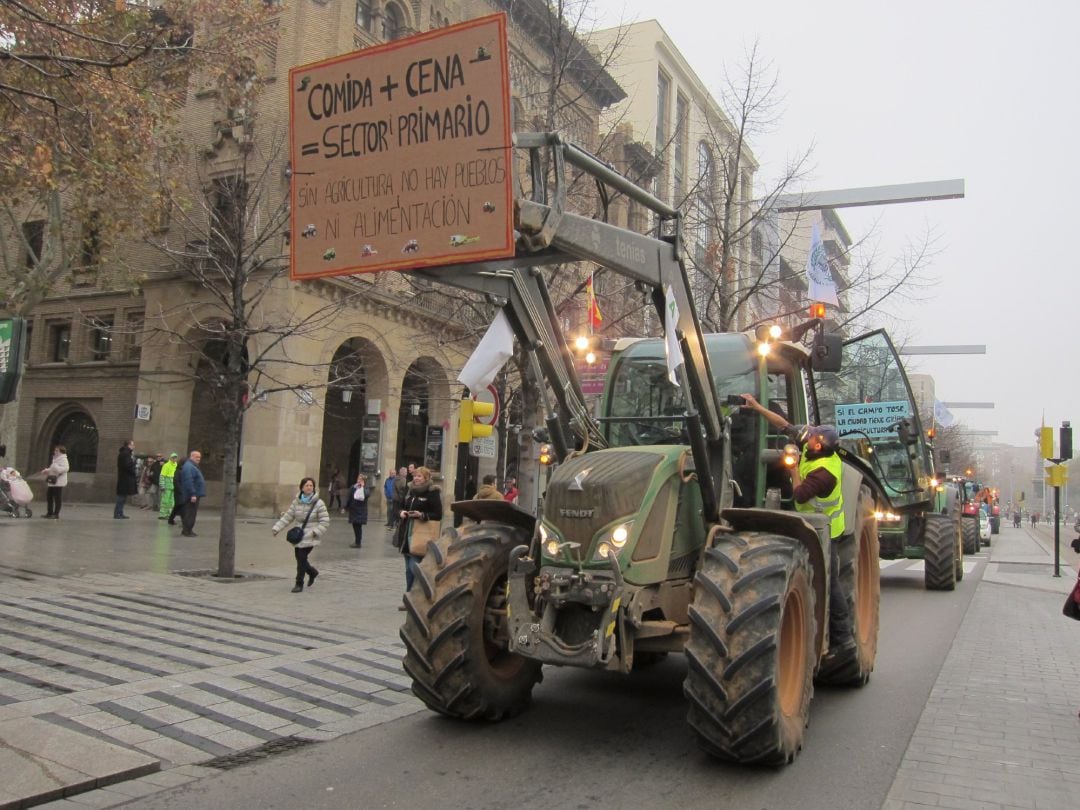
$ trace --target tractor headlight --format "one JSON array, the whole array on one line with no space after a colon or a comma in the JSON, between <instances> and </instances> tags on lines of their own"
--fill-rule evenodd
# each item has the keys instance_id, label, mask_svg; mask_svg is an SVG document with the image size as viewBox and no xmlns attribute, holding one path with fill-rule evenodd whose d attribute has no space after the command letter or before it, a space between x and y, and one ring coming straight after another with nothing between
<instances>
[{"instance_id":1,"label":"tractor headlight","mask_svg":"<svg viewBox=\"0 0 1080 810\"><path fill-rule=\"evenodd\" d=\"M611 533L610 542L613 547L620 550L626 543L629 537L630 530L632 526L632 522L628 522L615 527Z\"/></svg>"},{"instance_id":2,"label":"tractor headlight","mask_svg":"<svg viewBox=\"0 0 1080 810\"><path fill-rule=\"evenodd\" d=\"M607 559L613 554L617 554L628 542L633 525L633 521L628 521L624 523L616 525L610 532L607 537L600 541L596 548L594 559Z\"/></svg>"},{"instance_id":3,"label":"tractor headlight","mask_svg":"<svg viewBox=\"0 0 1080 810\"><path fill-rule=\"evenodd\" d=\"M546 554L550 557L559 557L560 545L558 538L554 537L546 528L542 522L539 526L539 532L541 544Z\"/></svg>"}]
</instances>

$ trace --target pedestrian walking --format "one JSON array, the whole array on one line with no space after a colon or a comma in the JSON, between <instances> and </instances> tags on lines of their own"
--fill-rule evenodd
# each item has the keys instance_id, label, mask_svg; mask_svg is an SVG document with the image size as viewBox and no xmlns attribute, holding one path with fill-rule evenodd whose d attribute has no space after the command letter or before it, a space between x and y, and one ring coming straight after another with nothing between
<instances>
[{"instance_id":1,"label":"pedestrian walking","mask_svg":"<svg viewBox=\"0 0 1080 810\"><path fill-rule=\"evenodd\" d=\"M179 501L182 505L181 515L182 536L193 537L197 536L193 529L197 516L200 499L206 496L205 479L199 467L201 460L201 452L197 450L192 450L187 461L180 470L178 491L180 495Z\"/></svg>"},{"instance_id":2,"label":"pedestrian walking","mask_svg":"<svg viewBox=\"0 0 1080 810\"><path fill-rule=\"evenodd\" d=\"M354 542L351 547L358 549L362 547L363 529L368 520L368 507L371 491L367 486L365 474L359 473L355 484L348 490L347 499L347 508L348 520L353 529L354 537Z\"/></svg>"},{"instance_id":3,"label":"pedestrian walking","mask_svg":"<svg viewBox=\"0 0 1080 810\"><path fill-rule=\"evenodd\" d=\"M406 467L401 467L398 472L394 480L393 491L393 503L394 525L395 531L400 525L400 512L404 509L405 501L408 491L409 475Z\"/></svg>"},{"instance_id":4,"label":"pedestrian walking","mask_svg":"<svg viewBox=\"0 0 1080 810\"><path fill-rule=\"evenodd\" d=\"M327 505L329 509L339 508L343 510L341 495L341 491L344 487L344 480L338 468L333 468L328 486L328 492Z\"/></svg>"},{"instance_id":5,"label":"pedestrian walking","mask_svg":"<svg viewBox=\"0 0 1080 810\"><path fill-rule=\"evenodd\" d=\"M306 574L308 587L312 586L320 572L309 563L309 557L313 548L321 542L319 538L324 534L330 523L329 510L317 494L315 480L306 476L301 480L298 494L287 509L273 526L272 533L275 537L283 528L292 523L298 524L290 533L298 529L302 537L294 544L294 554L296 562L296 580L292 593L302 593Z\"/></svg>"},{"instance_id":6,"label":"pedestrian walking","mask_svg":"<svg viewBox=\"0 0 1080 810\"><path fill-rule=\"evenodd\" d=\"M160 506L160 473L165 461L164 454L156 453L148 457L145 463L146 476L145 495L145 502L142 508L157 511Z\"/></svg>"},{"instance_id":7,"label":"pedestrian walking","mask_svg":"<svg viewBox=\"0 0 1080 810\"><path fill-rule=\"evenodd\" d=\"M53 447L50 465L41 471L45 478L47 486L46 498L47 502L47 513L42 517L50 519L58 519L61 509L63 488L67 485L70 466L64 445L58 444Z\"/></svg>"},{"instance_id":8,"label":"pedestrian walking","mask_svg":"<svg viewBox=\"0 0 1080 810\"><path fill-rule=\"evenodd\" d=\"M440 488L431 481L431 471L426 467L422 466L415 469L412 480L409 485L403 508L399 514L400 522L395 538L395 544L405 558L406 580L406 592L410 591L415 578L415 567L426 552L428 543L438 537L443 513ZM398 610L404 610L404 604Z\"/></svg>"},{"instance_id":9,"label":"pedestrian walking","mask_svg":"<svg viewBox=\"0 0 1080 810\"><path fill-rule=\"evenodd\" d=\"M170 520L175 504L174 478L178 464L178 454L173 452L163 464L158 478L160 495L159 511L158 520Z\"/></svg>"},{"instance_id":10,"label":"pedestrian walking","mask_svg":"<svg viewBox=\"0 0 1080 810\"><path fill-rule=\"evenodd\" d=\"M176 519L182 515L184 505L184 501L180 492L181 486L181 478L183 467L189 463L189 458L179 459L173 474L173 488L174 504L168 516L168 523L171 525L176 525Z\"/></svg>"},{"instance_id":11,"label":"pedestrian walking","mask_svg":"<svg viewBox=\"0 0 1080 810\"><path fill-rule=\"evenodd\" d=\"M393 475L388 475L383 486L383 492L386 508L386 522L385 527L392 530L396 524L396 518L393 505L394 499L394 483L397 477Z\"/></svg>"},{"instance_id":12,"label":"pedestrian walking","mask_svg":"<svg viewBox=\"0 0 1080 810\"><path fill-rule=\"evenodd\" d=\"M135 459L133 453L134 444L133 440L127 440L121 446L118 452L117 465L116 501L114 508L114 519L125 519L129 518L124 513L124 507L127 497L138 493L138 483Z\"/></svg>"},{"instance_id":13,"label":"pedestrian walking","mask_svg":"<svg viewBox=\"0 0 1080 810\"><path fill-rule=\"evenodd\" d=\"M481 500L481 499L504 500L504 496L496 486L496 476L489 474L483 476L481 485L478 489L474 499Z\"/></svg>"},{"instance_id":14,"label":"pedestrian walking","mask_svg":"<svg viewBox=\"0 0 1080 810\"><path fill-rule=\"evenodd\" d=\"M505 501L516 504L518 502L519 492L516 481L516 477L511 477L506 482L503 497Z\"/></svg>"}]
</instances>

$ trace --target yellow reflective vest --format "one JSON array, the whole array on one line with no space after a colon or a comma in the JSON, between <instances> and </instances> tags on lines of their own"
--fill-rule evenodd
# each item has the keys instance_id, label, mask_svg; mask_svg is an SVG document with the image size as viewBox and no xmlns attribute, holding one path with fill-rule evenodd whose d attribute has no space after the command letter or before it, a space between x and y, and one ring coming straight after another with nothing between
<instances>
[{"instance_id":1,"label":"yellow reflective vest","mask_svg":"<svg viewBox=\"0 0 1080 810\"><path fill-rule=\"evenodd\" d=\"M806 458L805 447L799 466L799 473L803 481L814 470L824 468L833 475L836 482L834 488L823 497L814 497L804 503L796 503L796 511L810 513L823 513L830 518L830 538L836 539L845 533L845 524L841 481L842 479L842 463L837 453L810 460Z\"/></svg>"}]
</instances>

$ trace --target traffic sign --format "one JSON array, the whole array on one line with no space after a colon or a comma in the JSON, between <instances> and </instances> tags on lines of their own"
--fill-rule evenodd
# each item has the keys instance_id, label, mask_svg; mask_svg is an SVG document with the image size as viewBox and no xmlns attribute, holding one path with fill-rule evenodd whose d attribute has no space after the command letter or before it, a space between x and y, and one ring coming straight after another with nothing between
<instances>
[{"instance_id":1,"label":"traffic sign","mask_svg":"<svg viewBox=\"0 0 1080 810\"><path fill-rule=\"evenodd\" d=\"M489 385L485 388L475 393L474 398L476 401L490 403L494 405L494 411L489 415L477 415L474 420L480 424L489 425L493 425L497 424L500 413L500 400L497 391L493 385Z\"/></svg>"},{"instance_id":2,"label":"traffic sign","mask_svg":"<svg viewBox=\"0 0 1080 810\"><path fill-rule=\"evenodd\" d=\"M497 455L497 450L496 437L491 436L472 439L470 445L470 455L483 458L495 458Z\"/></svg>"}]
</instances>

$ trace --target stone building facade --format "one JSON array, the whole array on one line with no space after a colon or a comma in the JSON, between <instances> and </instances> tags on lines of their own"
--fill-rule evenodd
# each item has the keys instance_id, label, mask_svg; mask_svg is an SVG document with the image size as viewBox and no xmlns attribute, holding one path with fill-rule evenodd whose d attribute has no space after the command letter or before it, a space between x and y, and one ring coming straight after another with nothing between
<instances>
[{"instance_id":1,"label":"stone building facade","mask_svg":"<svg viewBox=\"0 0 1080 810\"><path fill-rule=\"evenodd\" d=\"M288 504L301 477L312 474L324 485L335 467L351 480L363 469L381 486L383 476L408 463L432 465L450 484L457 459L457 405L462 387L454 379L486 325L444 293L398 272L301 282L277 281L262 316L309 314L338 300L341 306L317 334L293 336L275 350L285 370L273 391L253 379L241 430L239 507L247 513L264 514ZM222 419L197 371L214 297L146 249L132 246L125 259L141 283L121 289L101 278L83 278L58 290L33 311L27 363L17 403L3 407L11 449L7 462L33 472L46 464L52 444L65 443L73 466L67 495L70 500L109 500L115 483L117 448L134 438L136 453L203 451L210 506L220 502L222 487ZM259 91L256 116L228 107L211 85L193 85L180 119L185 139L195 153L191 175L206 184L240 170L240 153L253 138L269 159L270 207L288 196L290 177L286 151L273 152L272 142L288 141L288 68L501 10L509 16L513 107L519 131L543 120L542 78L550 72L552 23L545 2L496 0L298 0L282 6L256 59L266 77ZM619 86L581 49L574 70L592 72L592 81L581 80L561 115L581 140L596 136L600 110L620 98ZM176 222L163 224L161 240L181 245L186 237Z\"/></svg>"}]
</instances>

